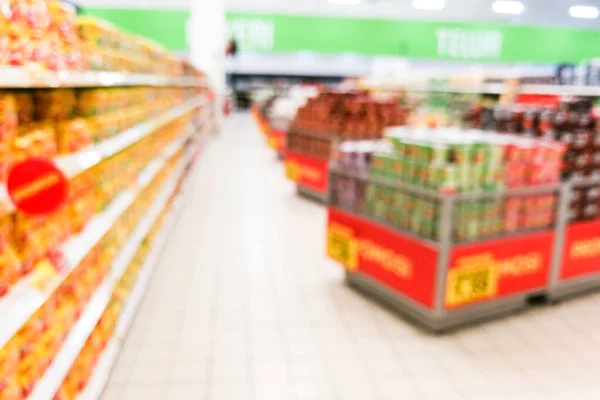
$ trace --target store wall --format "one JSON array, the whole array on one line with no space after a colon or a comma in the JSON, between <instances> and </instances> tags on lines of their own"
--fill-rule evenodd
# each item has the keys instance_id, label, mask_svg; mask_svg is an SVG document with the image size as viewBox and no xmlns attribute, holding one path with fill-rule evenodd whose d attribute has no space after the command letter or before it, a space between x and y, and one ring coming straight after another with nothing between
<instances>
[{"instance_id":1,"label":"store wall","mask_svg":"<svg viewBox=\"0 0 600 400\"><path fill-rule=\"evenodd\" d=\"M84 14L96 16L107 20L129 31L145 36L165 45L169 49L176 51L187 51L189 47L186 39L186 25L190 15L189 6L189 0L171 0L167 1L159 0L80 0L76 2L82 6Z\"/></svg>"}]
</instances>

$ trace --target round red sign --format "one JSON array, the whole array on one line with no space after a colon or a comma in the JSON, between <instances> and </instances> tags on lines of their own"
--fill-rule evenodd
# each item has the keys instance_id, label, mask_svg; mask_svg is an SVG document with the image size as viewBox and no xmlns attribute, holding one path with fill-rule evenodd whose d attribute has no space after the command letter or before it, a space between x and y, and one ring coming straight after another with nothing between
<instances>
[{"instance_id":1,"label":"round red sign","mask_svg":"<svg viewBox=\"0 0 600 400\"><path fill-rule=\"evenodd\" d=\"M68 192L68 181L64 175L51 161L38 158L31 158L13 166L9 173L7 181L7 187L9 195L17 209L31 215L45 215L57 210L63 205L67 198Z\"/></svg>"}]
</instances>

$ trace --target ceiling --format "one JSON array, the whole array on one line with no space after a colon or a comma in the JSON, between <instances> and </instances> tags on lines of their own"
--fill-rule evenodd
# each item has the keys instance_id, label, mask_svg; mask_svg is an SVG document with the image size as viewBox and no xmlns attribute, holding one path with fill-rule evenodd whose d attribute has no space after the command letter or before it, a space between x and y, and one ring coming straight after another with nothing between
<instances>
[{"instance_id":1,"label":"ceiling","mask_svg":"<svg viewBox=\"0 0 600 400\"><path fill-rule=\"evenodd\" d=\"M385 18L454 21L485 22L499 22L524 25L549 25L593 28L600 29L600 18L593 20L571 18L568 12L570 6L577 5L588 5L600 7L600 0L520 0L525 6L524 12L519 16L497 14L492 11L492 4L495 0L447 0L444 10L436 11L417 10L412 7L411 0L363 0L357 5L332 4L327 0L225 0L228 11L233 11L322 15L332 15L371 18ZM207 1L205 0L191 0L195 1Z\"/></svg>"},{"instance_id":2,"label":"ceiling","mask_svg":"<svg viewBox=\"0 0 600 400\"><path fill-rule=\"evenodd\" d=\"M445 9L438 11L415 10L411 4L411 0L361 0L359 5L342 5L332 4L327 0L224 0L228 11L294 14L342 16L369 18L387 18L448 21L491 22L526 25L549 25L600 29L600 18L591 20L571 18L567 11L571 5L591 5L600 8L600 0L520 0L525 6L524 12L518 16L497 14L493 12L491 6L494 0L446 0ZM124 8L122 7L187 9L191 2L220 1L214 0L74 0L84 6Z\"/></svg>"}]
</instances>

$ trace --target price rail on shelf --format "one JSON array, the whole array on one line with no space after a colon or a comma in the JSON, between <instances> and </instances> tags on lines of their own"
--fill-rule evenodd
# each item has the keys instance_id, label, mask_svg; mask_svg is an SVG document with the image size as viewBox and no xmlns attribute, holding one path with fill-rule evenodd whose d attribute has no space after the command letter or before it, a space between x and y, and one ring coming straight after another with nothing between
<instances>
[{"instance_id":1,"label":"price rail on shelf","mask_svg":"<svg viewBox=\"0 0 600 400\"><path fill-rule=\"evenodd\" d=\"M54 71L21 67L5 67L0 69L0 87L5 88L52 88L69 87L73 88L82 87L101 87L134 86L177 87L208 87L205 78L168 76L146 74L97 71Z\"/></svg>"}]
</instances>

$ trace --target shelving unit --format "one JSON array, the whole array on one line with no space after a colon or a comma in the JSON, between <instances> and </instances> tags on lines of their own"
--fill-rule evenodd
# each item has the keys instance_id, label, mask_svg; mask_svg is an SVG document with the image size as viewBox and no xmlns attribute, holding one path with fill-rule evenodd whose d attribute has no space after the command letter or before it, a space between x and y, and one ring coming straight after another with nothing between
<instances>
[{"instance_id":1,"label":"shelving unit","mask_svg":"<svg viewBox=\"0 0 600 400\"><path fill-rule=\"evenodd\" d=\"M182 163L167 181L156 197L146 214L141 220L115 259L108 275L89 301L77 323L71 330L59 353L31 394L27 399L47 399L49 393L56 393L78 355L105 309L119 280L132 260L141 244L176 188L179 180L186 166ZM135 198L135 193L131 195Z\"/></svg>"},{"instance_id":2,"label":"shelving unit","mask_svg":"<svg viewBox=\"0 0 600 400\"><path fill-rule=\"evenodd\" d=\"M130 187L118 193L104 210L93 217L79 234L73 236L57 250L64 260L64 267L59 270L51 268L37 268L10 287L9 292L0 298L0 350L46 302L88 254L112 228L145 188L149 186L170 159L181 149L186 149L184 158L170 176L115 258L108 274L89 299L52 362L27 398L32 399L48 399L56 394L107 307L121 278L136 254L139 247L179 186L181 180L194 160L198 149L196 131L189 127L188 132L175 138L164 147L157 157L147 164ZM62 88L159 87L208 88L206 79L111 72L48 71L23 68L1 68L0 86L7 89ZM210 100L204 95L198 95L157 116L152 117L110 138L74 153L55 157L52 162L69 178L73 178L144 139L161 127L194 110L210 108ZM107 347L102 360L112 357L112 362L100 361L93 379L80 398L98 398L118 352L116 344L125 335L150 279L153 268L168 237L174 221L172 215L169 224L163 228L142 269L115 331L115 336ZM0 184L0 205L4 213L14 212L15 208L9 198L5 184ZM210 117L203 112L201 116L203 120ZM181 205L183 194L175 204ZM99 381L98 375L105 374Z\"/></svg>"}]
</instances>

